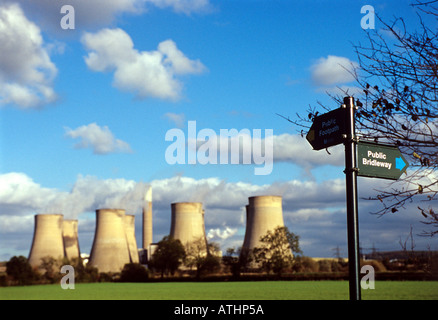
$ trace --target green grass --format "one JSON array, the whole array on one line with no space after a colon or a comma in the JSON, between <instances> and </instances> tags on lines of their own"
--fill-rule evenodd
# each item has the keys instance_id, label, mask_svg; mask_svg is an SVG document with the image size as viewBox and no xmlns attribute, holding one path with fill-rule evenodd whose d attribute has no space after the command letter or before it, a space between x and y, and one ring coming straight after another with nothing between
<instances>
[{"instance_id":1,"label":"green grass","mask_svg":"<svg viewBox=\"0 0 438 320\"><path fill-rule=\"evenodd\" d=\"M349 300L348 281L259 281L255 282L185 282L151 283L102 283L76 284L75 290L63 290L60 285L43 285L12 287L0 287L0 300L13 299L26 299L51 300L56 299L67 300L71 299L88 300L135 300L139 299L146 300ZM375 281L375 289L362 290L362 300L438 300L438 281Z\"/></svg>"}]
</instances>

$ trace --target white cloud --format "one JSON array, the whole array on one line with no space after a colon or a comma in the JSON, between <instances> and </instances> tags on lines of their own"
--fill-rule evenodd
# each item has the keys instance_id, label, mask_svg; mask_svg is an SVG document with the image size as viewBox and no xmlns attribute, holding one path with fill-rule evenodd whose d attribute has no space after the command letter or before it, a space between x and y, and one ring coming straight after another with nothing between
<instances>
[{"instance_id":1,"label":"white cloud","mask_svg":"<svg viewBox=\"0 0 438 320\"><path fill-rule=\"evenodd\" d=\"M184 126L185 121L185 117L184 113L182 113L178 114L169 112L163 115L163 116L173 123L179 128L183 128Z\"/></svg>"},{"instance_id":2,"label":"white cloud","mask_svg":"<svg viewBox=\"0 0 438 320\"><path fill-rule=\"evenodd\" d=\"M81 126L75 129L66 128L66 135L71 138L80 138L81 140L75 146L75 148L82 149L91 147L94 154L105 154L121 152L122 153L128 153L132 151L129 144L119 139L116 139L112 133L107 126L101 127L95 123L90 124Z\"/></svg>"},{"instance_id":3,"label":"white cloud","mask_svg":"<svg viewBox=\"0 0 438 320\"><path fill-rule=\"evenodd\" d=\"M46 188L34 182L30 177L23 173L12 172L0 175L0 215L13 216L25 215L31 213L61 213L70 218L77 218L79 214L96 210L96 209L105 207L126 209L130 212L136 212L144 202L144 198L148 184L122 179L111 179L101 180L91 176L83 176L79 175L71 190L69 192Z\"/></svg>"},{"instance_id":4,"label":"white cloud","mask_svg":"<svg viewBox=\"0 0 438 320\"><path fill-rule=\"evenodd\" d=\"M205 68L199 60L191 60L184 56L182 52L177 49L176 44L171 40L162 41L158 46L158 50L152 51L139 51L134 48L134 43L128 34L124 31L118 28L116 29L103 29L96 33L86 33L82 38L82 42L89 53L85 60L86 64L91 70L99 72L114 71L114 86L123 91L134 92L139 98L154 97L162 99L176 100L180 98L182 88L181 84L174 75L201 73Z\"/></svg>"},{"instance_id":5,"label":"white cloud","mask_svg":"<svg viewBox=\"0 0 438 320\"><path fill-rule=\"evenodd\" d=\"M138 212L143 204L147 188L147 184L124 179L108 179L102 180L92 176L82 176L80 175L69 192L61 192L57 198L49 203L48 210L60 212L71 218L76 218L81 214L85 212L93 212L97 209L102 208L117 208L126 210L128 215Z\"/></svg>"},{"instance_id":6,"label":"white cloud","mask_svg":"<svg viewBox=\"0 0 438 320\"><path fill-rule=\"evenodd\" d=\"M224 240L232 236L236 233L238 229L236 228L225 227L223 230L219 228L211 229L208 231L207 235L207 239L214 241L217 239Z\"/></svg>"},{"instance_id":7,"label":"white cloud","mask_svg":"<svg viewBox=\"0 0 438 320\"><path fill-rule=\"evenodd\" d=\"M0 174L0 196L1 212L11 214L24 215L30 212L40 210L45 207L59 195L56 190L41 187L40 185L36 183L24 173L11 172L11 173Z\"/></svg>"},{"instance_id":8,"label":"white cloud","mask_svg":"<svg viewBox=\"0 0 438 320\"><path fill-rule=\"evenodd\" d=\"M336 146L329 148L329 153L324 150L315 151L305 138L298 134L285 134L277 135L272 135L272 151L274 163L279 162L286 162L295 164L302 168L307 172L315 167L325 165L344 166L344 158L343 145ZM221 146L228 146L229 154L236 153L239 157L240 163L245 163L241 159L250 159L251 163L254 150L250 147L256 143L260 145L263 153L266 152L265 145L266 139L261 137L252 136L250 131L243 130L236 135L230 136L217 134L217 144L211 144L211 148L215 150L214 154L220 157ZM188 142L188 146L197 147L199 152L199 147L207 142L196 136L196 140L189 137ZM233 145L239 146L235 150L230 147Z\"/></svg>"},{"instance_id":9,"label":"white cloud","mask_svg":"<svg viewBox=\"0 0 438 320\"><path fill-rule=\"evenodd\" d=\"M322 57L315 62L311 67L312 79L315 84L319 86L331 86L339 84L348 83L354 81L354 69L359 67L358 63L344 57L330 55L326 57L328 58Z\"/></svg>"},{"instance_id":10,"label":"white cloud","mask_svg":"<svg viewBox=\"0 0 438 320\"><path fill-rule=\"evenodd\" d=\"M26 215L14 216L2 216L2 220L0 224L0 233L11 233L22 232L31 233L33 230L34 219L34 215L30 213L30 214Z\"/></svg>"},{"instance_id":11,"label":"white cloud","mask_svg":"<svg viewBox=\"0 0 438 320\"><path fill-rule=\"evenodd\" d=\"M52 0L16 0L24 9L26 13L37 21L45 31L49 31L60 36L71 34L71 32L65 32L60 25L60 21L63 15L60 12L61 7L65 5L69 5L73 6L75 15L75 30L81 30L100 27L111 24L120 14L128 13L129 14L142 14L145 10L144 6L145 0L94 0L90 1L78 0L58 0L55 2Z\"/></svg>"},{"instance_id":12,"label":"white cloud","mask_svg":"<svg viewBox=\"0 0 438 320\"><path fill-rule=\"evenodd\" d=\"M0 105L13 105L22 108L35 108L55 101L57 97L52 86L52 82L57 73L57 68L50 59L38 26L27 19L19 5L5 3L0 6L0 41L1 45L0 56Z\"/></svg>"},{"instance_id":13,"label":"white cloud","mask_svg":"<svg viewBox=\"0 0 438 320\"><path fill-rule=\"evenodd\" d=\"M287 216L289 220L295 224L300 222L312 220L317 221L321 221L325 223L327 223L326 217L330 215L331 213L330 211L324 208L325 209L315 208L306 208L302 209L294 210L285 213L285 216Z\"/></svg>"},{"instance_id":14,"label":"white cloud","mask_svg":"<svg viewBox=\"0 0 438 320\"><path fill-rule=\"evenodd\" d=\"M175 12L189 15L193 13L207 13L212 10L212 6L208 0L93 0L91 1L79 0L46 0L14 0L22 6L28 16L32 17L41 27L44 31L48 31L55 34L60 37L69 36L75 31L94 30L107 26L115 22L117 18L124 14L137 15L147 12L148 7L157 7L163 9L170 8ZM70 30L67 32L61 28L60 21L63 15L60 12L61 7L65 5L70 5L74 8L75 16L75 30Z\"/></svg>"},{"instance_id":15,"label":"white cloud","mask_svg":"<svg viewBox=\"0 0 438 320\"><path fill-rule=\"evenodd\" d=\"M347 253L346 242L345 179L326 180L322 182L293 180L265 185L258 185L240 182L232 183L217 178L197 179L186 177L174 177L166 179L156 180L149 182L153 189L153 207L154 241L159 241L170 231L170 206L172 202L185 201L201 201L205 210L205 227L210 239L220 244L222 250L235 246L242 246L245 227L245 206L248 202L248 197L259 195L279 195L283 197L283 212L285 224L291 231L300 236L300 243L306 255L331 257L333 248L340 246L343 253ZM0 175L0 229L3 239L0 245L0 255L5 259L9 259L18 246L28 253L32 239L33 213L62 213L67 218L79 218L79 239L82 252L90 252L93 236L93 219L87 214L104 207L125 209L127 214L136 214L137 238L141 238L141 209L148 184L124 179L101 179L91 176L79 176L69 192L54 189L44 188L25 174L12 172ZM416 204L412 204L413 209L380 218L367 214L371 209L381 204L362 200L362 196L366 196L364 187L371 192L378 187L380 180L360 180L360 222L361 244L368 246L375 244L377 248L389 250L399 249L398 239L408 234L410 223L416 226L415 232L420 233L423 227L419 222L421 215L415 211ZM416 237L417 249L426 249L425 244L429 241Z\"/></svg>"},{"instance_id":16,"label":"white cloud","mask_svg":"<svg viewBox=\"0 0 438 320\"><path fill-rule=\"evenodd\" d=\"M158 46L158 51L166 57L163 62L165 65L169 65L172 69L175 74L196 74L201 73L205 70L205 66L198 60L191 60L186 57L177 47L175 43L171 40L167 40L162 42Z\"/></svg>"},{"instance_id":17,"label":"white cloud","mask_svg":"<svg viewBox=\"0 0 438 320\"><path fill-rule=\"evenodd\" d=\"M305 138L298 135L282 134L274 137L274 161L279 162L288 162L296 164L307 170L311 169L317 166L325 165L342 166L344 165L344 153L341 147L336 146L329 149L330 154L324 150L318 151L313 150L311 146Z\"/></svg>"}]
</instances>

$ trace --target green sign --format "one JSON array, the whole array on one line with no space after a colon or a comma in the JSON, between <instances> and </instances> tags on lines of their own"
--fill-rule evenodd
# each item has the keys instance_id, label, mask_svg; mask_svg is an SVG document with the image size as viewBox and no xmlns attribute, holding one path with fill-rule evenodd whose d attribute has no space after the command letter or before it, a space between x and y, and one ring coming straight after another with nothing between
<instances>
[{"instance_id":1,"label":"green sign","mask_svg":"<svg viewBox=\"0 0 438 320\"><path fill-rule=\"evenodd\" d=\"M400 151L398 147L360 141L357 145L357 158L358 176L381 178L395 180L399 179L401 175L405 172L409 164Z\"/></svg>"}]
</instances>

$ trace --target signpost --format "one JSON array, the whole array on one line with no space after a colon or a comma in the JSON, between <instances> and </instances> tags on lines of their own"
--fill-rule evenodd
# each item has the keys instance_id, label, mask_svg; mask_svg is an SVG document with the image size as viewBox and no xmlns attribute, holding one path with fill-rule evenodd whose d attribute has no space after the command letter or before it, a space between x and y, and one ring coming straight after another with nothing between
<instances>
[{"instance_id":1,"label":"signpost","mask_svg":"<svg viewBox=\"0 0 438 320\"><path fill-rule=\"evenodd\" d=\"M397 147L369 142L360 141L357 146L358 168L358 174L359 176L397 180L405 172L409 164Z\"/></svg>"},{"instance_id":2,"label":"signpost","mask_svg":"<svg viewBox=\"0 0 438 320\"><path fill-rule=\"evenodd\" d=\"M367 142L358 142L355 131L355 109L354 102L352 97L345 97L342 107L319 116L315 118L309 131L306 138L312 146L314 150L319 150L343 143L345 147L346 202L347 212L347 227L348 247L349 269L349 282L350 300L361 300L361 295L359 277L359 242L357 184L357 176L391 179L397 180L409 165L397 147Z\"/></svg>"},{"instance_id":3,"label":"signpost","mask_svg":"<svg viewBox=\"0 0 438 320\"><path fill-rule=\"evenodd\" d=\"M344 105L347 111L346 118L346 127L344 144L345 148L345 165L346 187L347 230L349 278L349 284L350 300L361 300L361 292L359 280L360 261L359 252L359 236L358 213L357 171L356 152L356 143L357 141L355 131L355 108L352 97L344 97Z\"/></svg>"},{"instance_id":4,"label":"signpost","mask_svg":"<svg viewBox=\"0 0 438 320\"><path fill-rule=\"evenodd\" d=\"M345 120L346 108L339 108L319 116L315 118L309 131L306 138L315 150L319 150L327 148L335 145L340 144L344 141L343 135L345 132Z\"/></svg>"}]
</instances>

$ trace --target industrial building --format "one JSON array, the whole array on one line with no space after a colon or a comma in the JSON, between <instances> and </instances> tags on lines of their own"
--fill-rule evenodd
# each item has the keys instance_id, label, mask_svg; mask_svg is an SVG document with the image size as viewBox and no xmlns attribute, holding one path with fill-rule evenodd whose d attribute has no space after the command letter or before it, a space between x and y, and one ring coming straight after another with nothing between
<instances>
[{"instance_id":1,"label":"industrial building","mask_svg":"<svg viewBox=\"0 0 438 320\"><path fill-rule=\"evenodd\" d=\"M206 238L204 213L202 203L198 202L180 202L171 204L171 218L170 237L180 240L183 245L186 246L195 241L201 240L207 244L207 238ZM205 245L205 250L207 250L207 245Z\"/></svg>"},{"instance_id":2,"label":"industrial building","mask_svg":"<svg viewBox=\"0 0 438 320\"><path fill-rule=\"evenodd\" d=\"M260 244L260 237L266 234L268 230L273 230L278 227L284 227L282 204L282 197L278 196L255 196L249 198L249 203L246 207L246 230L242 249L251 250Z\"/></svg>"},{"instance_id":3,"label":"industrial building","mask_svg":"<svg viewBox=\"0 0 438 320\"><path fill-rule=\"evenodd\" d=\"M142 215L142 247L138 248L135 233L135 216L126 214L124 209L101 208L96 210L96 218L94 238L88 262L92 266L98 268L99 272L108 272L115 273L120 272L126 263L146 263L151 257L155 245L152 241L152 200L150 191L146 194ZM78 220L64 220L62 214L36 214L35 219L35 226L33 239L29 256L29 262L33 268L39 266L42 258L49 256L59 260L65 257L69 259L81 257L78 239ZM259 245L259 239L270 230L284 226L282 204L282 198L278 196L255 196L249 198L249 203L246 207L246 229L242 249L251 250ZM186 246L194 241L207 241L205 226L205 213L202 202L177 202L171 204L170 237L180 240L182 244Z\"/></svg>"},{"instance_id":4,"label":"industrial building","mask_svg":"<svg viewBox=\"0 0 438 320\"><path fill-rule=\"evenodd\" d=\"M145 265L152 255L152 248L154 248L153 239L153 225L152 216L153 218L152 211L152 188L149 188L145 195L145 199L142 211L142 248L139 252L140 256L140 261Z\"/></svg>"},{"instance_id":5,"label":"industrial building","mask_svg":"<svg viewBox=\"0 0 438 320\"><path fill-rule=\"evenodd\" d=\"M264 196L259 196L249 197L249 203L246 207L246 228L244 240L241 252L241 254L248 254L255 248L261 246L260 238L268 233L268 231L272 231L279 227L284 227L282 203L282 196L276 196L266 195ZM259 267L254 261L250 265L253 267ZM292 256L292 251L290 251L290 255Z\"/></svg>"},{"instance_id":6,"label":"industrial building","mask_svg":"<svg viewBox=\"0 0 438 320\"><path fill-rule=\"evenodd\" d=\"M71 260L80 258L80 250L78 238L78 220L71 220L63 219L63 237L65 256L67 258L71 261Z\"/></svg>"},{"instance_id":7,"label":"industrial building","mask_svg":"<svg viewBox=\"0 0 438 320\"><path fill-rule=\"evenodd\" d=\"M96 226L94 239L88 264L97 268L101 272L120 272L123 268L125 264L132 262L127 232L129 228L125 227L131 222L126 223L125 220L126 219L125 210L121 209L98 209L96 212Z\"/></svg>"},{"instance_id":8,"label":"industrial building","mask_svg":"<svg viewBox=\"0 0 438 320\"><path fill-rule=\"evenodd\" d=\"M37 214L34 218L34 232L33 239L28 260L30 265L34 268L39 267L41 263L41 259L47 257L52 257L56 259L63 259L65 256L65 250L63 236L63 214Z\"/></svg>"}]
</instances>

